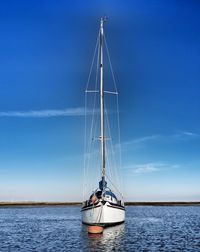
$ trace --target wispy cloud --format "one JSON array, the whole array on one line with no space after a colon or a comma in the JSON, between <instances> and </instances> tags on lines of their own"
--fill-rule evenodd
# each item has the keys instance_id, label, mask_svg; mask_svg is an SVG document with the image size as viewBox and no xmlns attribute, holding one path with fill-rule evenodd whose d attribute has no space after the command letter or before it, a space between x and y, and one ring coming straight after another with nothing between
<instances>
[{"instance_id":1,"label":"wispy cloud","mask_svg":"<svg viewBox=\"0 0 200 252\"><path fill-rule=\"evenodd\" d=\"M180 131L182 130L178 131L179 132L170 136L172 139L181 140L186 140L190 139L199 138L200 136L200 135L194 132L188 131Z\"/></svg>"},{"instance_id":2,"label":"wispy cloud","mask_svg":"<svg viewBox=\"0 0 200 252\"><path fill-rule=\"evenodd\" d=\"M162 136L160 135L149 135L151 136L146 136L139 138L133 139L129 141L123 142L123 144L122 142L123 146L134 145L138 145L145 144L145 143L153 141L160 138Z\"/></svg>"},{"instance_id":3,"label":"wispy cloud","mask_svg":"<svg viewBox=\"0 0 200 252\"><path fill-rule=\"evenodd\" d=\"M133 173L148 173L157 172L161 170L160 168L161 167L155 164L142 164L144 165L139 165L137 166L133 169Z\"/></svg>"},{"instance_id":4,"label":"wispy cloud","mask_svg":"<svg viewBox=\"0 0 200 252\"><path fill-rule=\"evenodd\" d=\"M195 139L200 138L200 134L194 133L196 132L186 131L178 131L177 133L169 134L159 134L151 135L133 139L129 141L122 142L122 149L126 149L126 147L137 148L143 147L147 145L147 144L158 143L165 143L182 141L186 141Z\"/></svg>"},{"instance_id":5,"label":"wispy cloud","mask_svg":"<svg viewBox=\"0 0 200 252\"><path fill-rule=\"evenodd\" d=\"M124 168L122 169L124 170L128 170L135 174L142 174L147 173L160 172L165 171L171 169L175 169L179 167L179 165L171 165L164 163L158 162L154 162L156 163L149 163L133 165L131 167L131 165Z\"/></svg>"},{"instance_id":6,"label":"wispy cloud","mask_svg":"<svg viewBox=\"0 0 200 252\"><path fill-rule=\"evenodd\" d=\"M194 137L199 136L199 135L193 132L185 131L181 131L182 134L185 135Z\"/></svg>"},{"instance_id":7,"label":"wispy cloud","mask_svg":"<svg viewBox=\"0 0 200 252\"><path fill-rule=\"evenodd\" d=\"M45 118L54 117L73 116L84 116L85 114L85 109L81 107L77 107L79 108L74 108L56 109L39 110L21 111L14 111L0 112L0 117L13 117L30 118ZM91 111L87 111L87 113L91 113Z\"/></svg>"}]
</instances>

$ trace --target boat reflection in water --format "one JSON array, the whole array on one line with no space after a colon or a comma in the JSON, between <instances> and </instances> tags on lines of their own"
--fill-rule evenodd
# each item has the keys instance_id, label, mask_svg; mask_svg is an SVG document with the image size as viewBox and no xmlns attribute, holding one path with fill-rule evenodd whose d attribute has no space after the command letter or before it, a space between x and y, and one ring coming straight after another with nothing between
<instances>
[{"instance_id":1,"label":"boat reflection in water","mask_svg":"<svg viewBox=\"0 0 200 252\"><path fill-rule=\"evenodd\" d=\"M104 230L102 234L87 234L87 227L83 226L82 229L82 234L83 234L82 238L84 239L83 243L85 248L90 248L90 251L123 251L123 244L125 229L125 225L124 223L122 224L110 227L104 228Z\"/></svg>"}]
</instances>

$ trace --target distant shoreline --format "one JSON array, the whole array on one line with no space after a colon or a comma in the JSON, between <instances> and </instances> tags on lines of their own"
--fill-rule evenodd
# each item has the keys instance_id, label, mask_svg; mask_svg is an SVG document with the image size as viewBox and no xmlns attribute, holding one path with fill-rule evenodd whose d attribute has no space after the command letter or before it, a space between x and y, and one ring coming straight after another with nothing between
<instances>
[{"instance_id":1,"label":"distant shoreline","mask_svg":"<svg viewBox=\"0 0 200 252\"><path fill-rule=\"evenodd\" d=\"M0 207L39 207L58 206L81 206L82 203L80 202L0 202ZM177 201L179 202L125 202L125 206L200 206L200 202L181 202Z\"/></svg>"}]
</instances>

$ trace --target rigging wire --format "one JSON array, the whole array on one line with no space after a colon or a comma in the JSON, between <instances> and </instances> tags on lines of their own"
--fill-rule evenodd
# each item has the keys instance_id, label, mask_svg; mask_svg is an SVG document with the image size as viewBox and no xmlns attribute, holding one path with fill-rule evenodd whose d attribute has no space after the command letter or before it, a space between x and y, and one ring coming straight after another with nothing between
<instances>
[{"instance_id":1,"label":"rigging wire","mask_svg":"<svg viewBox=\"0 0 200 252\"><path fill-rule=\"evenodd\" d=\"M110 57L109 49L108 48L105 33L104 35L104 40L107 54L109 62L111 73L113 80L114 85L116 93L118 93L116 82L116 81L112 65Z\"/></svg>"},{"instance_id":2,"label":"rigging wire","mask_svg":"<svg viewBox=\"0 0 200 252\"><path fill-rule=\"evenodd\" d=\"M95 48L93 55L92 62L90 68L89 74L86 86L86 91L88 88L88 86L90 81L92 70L93 67L96 54L97 48L99 44L100 30L99 30L96 43Z\"/></svg>"},{"instance_id":3,"label":"rigging wire","mask_svg":"<svg viewBox=\"0 0 200 252\"><path fill-rule=\"evenodd\" d=\"M106 173L106 177L115 189L121 196L123 200L123 195L113 183L112 181Z\"/></svg>"},{"instance_id":4,"label":"rigging wire","mask_svg":"<svg viewBox=\"0 0 200 252\"><path fill-rule=\"evenodd\" d=\"M84 141L84 175L83 175L84 177L83 182L84 180L83 187L83 199L84 201L85 191L85 184L84 186L86 175L86 159L87 141L86 143L87 135L87 131L86 133L87 125L87 94L85 91L85 107L84 111L85 117L85 124ZM96 52L99 42L100 30L99 31L97 38L95 47L92 59L92 63L91 64L89 73L88 78L86 85L86 89L87 91L90 80L93 67L95 58Z\"/></svg>"},{"instance_id":5,"label":"rigging wire","mask_svg":"<svg viewBox=\"0 0 200 252\"><path fill-rule=\"evenodd\" d=\"M87 189L86 178L88 174L89 170L89 167L91 163L91 152L93 140L91 139L93 139L92 135L94 134L94 120L95 114L96 96L96 92L95 92L93 104L91 126L89 136L89 141L87 146L87 142L87 100L87 92L85 92L85 141L85 147L84 166L84 180L83 199L83 201L85 196L85 192ZM98 77L98 71L99 53L99 43L100 29L99 31L97 41L94 52L92 63L90 68L90 72L88 78L87 84L86 87L86 91L87 91L90 81L95 58L96 54L97 54L97 64L96 69L95 86L95 90L97 89ZM98 55L96 52L98 48Z\"/></svg>"},{"instance_id":6,"label":"rigging wire","mask_svg":"<svg viewBox=\"0 0 200 252\"><path fill-rule=\"evenodd\" d=\"M106 49L109 62L111 73L115 89L117 97L116 99L117 105L117 117L118 133L118 140L119 156L119 167L120 169L118 170L121 170L122 161L121 154L121 132L119 120L119 103L118 92L116 83L116 79L114 73L111 60L110 55L109 49L108 48L106 39L106 35L104 33L104 37L105 45ZM122 178L120 182L121 186L119 187L123 187L123 186Z\"/></svg>"},{"instance_id":7,"label":"rigging wire","mask_svg":"<svg viewBox=\"0 0 200 252\"><path fill-rule=\"evenodd\" d=\"M110 159L109 158L110 155L107 155L108 164L110 169L110 174L114 179L114 177L116 178L116 182L118 185L120 181L117 171L117 161L115 157L116 156L111 135L110 124L108 119L108 115L107 110L105 105L106 119L106 121L108 129L108 134L110 138L110 142L109 140L111 153L112 160ZM113 163L112 170L111 168L112 162ZM115 176L113 176L112 176L114 172ZM114 184L113 180L112 183ZM117 188L116 184L115 187ZM118 190L119 192L119 189Z\"/></svg>"}]
</instances>

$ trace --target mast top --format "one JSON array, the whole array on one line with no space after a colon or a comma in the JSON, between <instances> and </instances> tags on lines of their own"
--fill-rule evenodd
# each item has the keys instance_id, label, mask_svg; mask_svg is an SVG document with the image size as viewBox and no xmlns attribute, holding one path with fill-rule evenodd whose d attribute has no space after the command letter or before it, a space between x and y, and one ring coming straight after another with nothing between
<instances>
[{"instance_id":1,"label":"mast top","mask_svg":"<svg viewBox=\"0 0 200 252\"><path fill-rule=\"evenodd\" d=\"M103 18L102 16L100 20L101 26L102 28L103 26L103 24L106 20L107 22L107 17L105 15Z\"/></svg>"}]
</instances>

